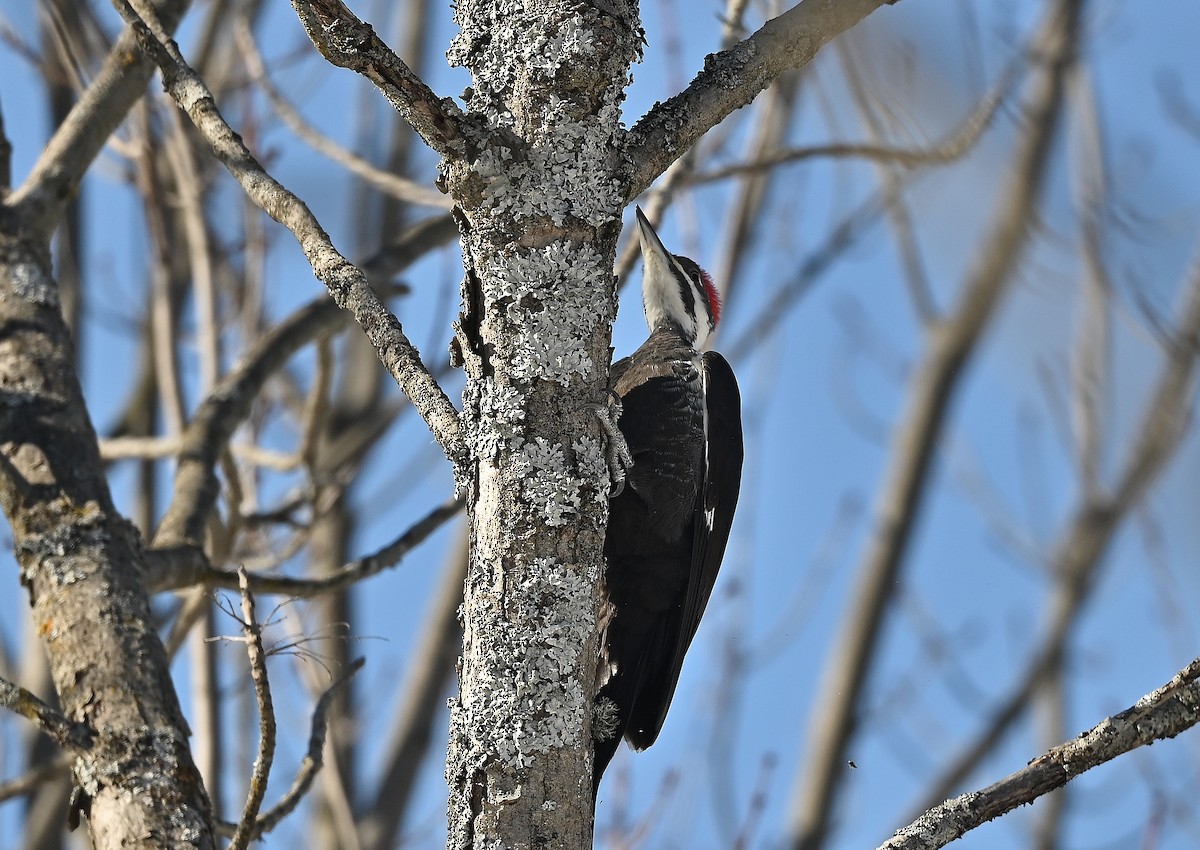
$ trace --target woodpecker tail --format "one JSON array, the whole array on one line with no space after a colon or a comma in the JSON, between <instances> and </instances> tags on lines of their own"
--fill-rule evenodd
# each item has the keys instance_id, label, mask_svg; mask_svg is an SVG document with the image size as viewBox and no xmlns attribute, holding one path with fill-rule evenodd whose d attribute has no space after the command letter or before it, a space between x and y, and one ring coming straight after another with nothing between
<instances>
[{"instance_id":1,"label":"woodpecker tail","mask_svg":"<svg viewBox=\"0 0 1200 850\"><path fill-rule=\"evenodd\" d=\"M604 772L611 761L621 741L621 734L615 734L606 739L595 741L594 746L593 791L593 812L599 786Z\"/></svg>"}]
</instances>

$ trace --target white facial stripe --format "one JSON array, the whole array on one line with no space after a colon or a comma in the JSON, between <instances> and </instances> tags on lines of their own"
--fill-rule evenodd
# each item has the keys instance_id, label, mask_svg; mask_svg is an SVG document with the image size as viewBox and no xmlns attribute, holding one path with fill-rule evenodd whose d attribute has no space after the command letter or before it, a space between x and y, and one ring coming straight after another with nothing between
<instances>
[{"instance_id":1,"label":"white facial stripe","mask_svg":"<svg viewBox=\"0 0 1200 850\"><path fill-rule=\"evenodd\" d=\"M673 261L653 251L644 251L643 302L647 323L652 330L666 321L676 321L687 336L708 337L708 327L698 328L695 318L686 310L675 274L677 267Z\"/></svg>"},{"instance_id":2,"label":"white facial stripe","mask_svg":"<svg viewBox=\"0 0 1200 850\"><path fill-rule=\"evenodd\" d=\"M708 315L702 304L698 304L698 310L705 311L701 313L701 319L698 323L698 327L695 334L695 349L700 350L703 348L714 329L714 324L706 318ZM696 298L707 298L707 293L701 291L696 293Z\"/></svg>"}]
</instances>

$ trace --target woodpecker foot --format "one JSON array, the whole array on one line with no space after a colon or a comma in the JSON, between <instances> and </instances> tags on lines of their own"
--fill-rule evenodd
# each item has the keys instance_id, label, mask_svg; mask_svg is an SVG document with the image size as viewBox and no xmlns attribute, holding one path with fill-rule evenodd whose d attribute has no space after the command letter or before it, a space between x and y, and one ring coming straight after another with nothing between
<instances>
[{"instance_id":1,"label":"woodpecker foot","mask_svg":"<svg viewBox=\"0 0 1200 850\"><path fill-rule=\"evenodd\" d=\"M628 470L633 467L633 458L626 441L616 424L622 414L622 403L619 397L610 390L608 405L593 405L592 409L605 433L605 453L610 479L610 499L615 498L623 492L626 482Z\"/></svg>"},{"instance_id":2,"label":"woodpecker foot","mask_svg":"<svg viewBox=\"0 0 1200 850\"><path fill-rule=\"evenodd\" d=\"M620 710L616 703L610 697L602 696L597 698L593 705L592 736L595 741L608 741L617 737L620 730Z\"/></svg>"}]
</instances>

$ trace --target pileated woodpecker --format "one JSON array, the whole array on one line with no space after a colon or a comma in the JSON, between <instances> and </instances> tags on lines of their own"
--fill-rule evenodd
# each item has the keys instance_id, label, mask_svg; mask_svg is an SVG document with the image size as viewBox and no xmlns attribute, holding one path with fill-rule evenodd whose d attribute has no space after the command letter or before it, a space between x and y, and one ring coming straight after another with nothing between
<instances>
[{"instance_id":1,"label":"pileated woodpecker","mask_svg":"<svg viewBox=\"0 0 1200 850\"><path fill-rule=\"evenodd\" d=\"M617 426L633 458L624 487L612 500L605 544L607 609L605 616L595 730L594 793L623 736L638 751L654 743L663 725L687 651L712 590L725 549L739 493L743 451L739 389L729 364L719 353L700 351L716 327L720 312L719 298L709 276L692 260L668 252L639 207L636 215L644 266L643 305L651 335L633 354L613 365L611 387L621 402Z\"/></svg>"}]
</instances>

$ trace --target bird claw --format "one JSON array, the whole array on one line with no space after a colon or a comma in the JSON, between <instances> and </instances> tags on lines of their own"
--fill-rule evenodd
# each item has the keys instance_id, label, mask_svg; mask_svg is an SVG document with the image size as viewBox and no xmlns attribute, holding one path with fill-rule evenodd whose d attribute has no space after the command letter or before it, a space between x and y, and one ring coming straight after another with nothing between
<instances>
[{"instance_id":1,"label":"bird claw","mask_svg":"<svg viewBox=\"0 0 1200 850\"><path fill-rule=\"evenodd\" d=\"M610 390L608 405L592 405L592 409L607 438L605 442L605 454L610 480L610 499L615 498L622 493L626 484L628 470L633 467L633 459L627 443L617 425L622 412L622 403L619 396Z\"/></svg>"}]
</instances>

